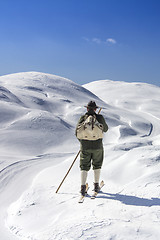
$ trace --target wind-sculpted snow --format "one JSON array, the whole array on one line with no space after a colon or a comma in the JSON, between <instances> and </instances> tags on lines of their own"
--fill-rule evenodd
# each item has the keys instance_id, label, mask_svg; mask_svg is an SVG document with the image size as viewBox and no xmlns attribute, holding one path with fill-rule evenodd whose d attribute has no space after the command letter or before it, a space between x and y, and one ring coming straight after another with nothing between
<instances>
[{"instance_id":1,"label":"wind-sculpted snow","mask_svg":"<svg viewBox=\"0 0 160 240\"><path fill-rule=\"evenodd\" d=\"M28 107L38 108L40 107L36 105L42 105L40 106L46 105L46 111L49 104L53 105L50 111L54 112L54 105L58 105L61 109L62 105L59 102L60 98L62 100L79 102L81 98L83 103L89 99L87 98L94 98L99 100L97 96L96 96L91 92L81 86L78 85L70 80L60 77L49 74L38 73L34 72L29 72L27 73L20 73L8 75L0 77L0 85L2 84L6 88L10 95L14 95L19 97L24 104ZM45 108L41 109L45 111Z\"/></svg>"},{"instance_id":2,"label":"wind-sculpted snow","mask_svg":"<svg viewBox=\"0 0 160 240\"><path fill-rule=\"evenodd\" d=\"M7 89L1 86L0 89L0 100L7 101L5 102L10 102L21 103L21 102L18 98L17 96L16 96L11 92Z\"/></svg>"},{"instance_id":3,"label":"wind-sculpted snow","mask_svg":"<svg viewBox=\"0 0 160 240\"><path fill-rule=\"evenodd\" d=\"M8 75L0 77L0 91L1 95L0 102L0 107L1 111L0 116L0 121L4 126L1 131L0 148L4 152L8 152L8 145L11 152L17 155L25 155L34 156L45 152L49 149L57 146L61 147L66 140L70 142L73 136L75 125L75 121L71 122L75 116L77 121L80 115L72 114L76 108L82 112L83 104L86 104L91 98L96 99L99 103L104 104L98 97L88 90L67 79L53 75L34 72L29 72L27 73L21 73Z\"/></svg>"},{"instance_id":4,"label":"wind-sculpted snow","mask_svg":"<svg viewBox=\"0 0 160 240\"><path fill-rule=\"evenodd\" d=\"M160 222L160 175L159 171L160 163L160 114L159 110L160 96L160 88L152 85L137 83L114 82L109 80L97 81L81 86L67 79L49 74L32 72L8 75L0 77L0 168L0 188L1 192L0 201L1 210L0 225L0 234L4 240L11 240L18 239L25 240L29 239L36 240L58 240L62 239L71 240L102 239L127 240L140 239L158 240L160 236L159 226ZM101 177L105 183L103 190L94 201L87 196L83 204L78 204L80 181L79 160L77 160L70 173L57 194L55 192L74 159L79 149L79 143L75 137L75 127L80 115L86 111L84 107L90 100L94 100L102 108L101 112L109 126L109 130L103 138L105 154ZM88 195L92 194L93 173L91 169L88 176L89 190Z\"/></svg>"}]
</instances>

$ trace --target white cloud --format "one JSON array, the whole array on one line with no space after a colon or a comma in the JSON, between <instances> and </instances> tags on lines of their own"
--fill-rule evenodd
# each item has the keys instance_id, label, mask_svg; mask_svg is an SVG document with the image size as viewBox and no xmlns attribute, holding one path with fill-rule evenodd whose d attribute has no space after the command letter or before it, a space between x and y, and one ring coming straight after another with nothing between
<instances>
[{"instance_id":1,"label":"white cloud","mask_svg":"<svg viewBox=\"0 0 160 240\"><path fill-rule=\"evenodd\" d=\"M93 38L92 41L98 44L102 43L101 42L101 39L97 38Z\"/></svg>"},{"instance_id":2,"label":"white cloud","mask_svg":"<svg viewBox=\"0 0 160 240\"><path fill-rule=\"evenodd\" d=\"M112 38L108 38L106 41L109 43L114 44L116 44L116 40Z\"/></svg>"},{"instance_id":3,"label":"white cloud","mask_svg":"<svg viewBox=\"0 0 160 240\"><path fill-rule=\"evenodd\" d=\"M82 39L88 42L90 41L89 38L86 37L82 37Z\"/></svg>"},{"instance_id":4,"label":"white cloud","mask_svg":"<svg viewBox=\"0 0 160 240\"><path fill-rule=\"evenodd\" d=\"M97 44L103 43L101 42L103 41L99 38L94 38L90 39L86 37L83 37L81 38L87 42L93 42Z\"/></svg>"},{"instance_id":5,"label":"white cloud","mask_svg":"<svg viewBox=\"0 0 160 240\"><path fill-rule=\"evenodd\" d=\"M87 42L92 42L98 44L103 44L107 43L112 44L116 44L117 43L115 39L111 38L107 38L105 41L99 38L93 37L95 38L90 39L86 37L81 38Z\"/></svg>"}]
</instances>

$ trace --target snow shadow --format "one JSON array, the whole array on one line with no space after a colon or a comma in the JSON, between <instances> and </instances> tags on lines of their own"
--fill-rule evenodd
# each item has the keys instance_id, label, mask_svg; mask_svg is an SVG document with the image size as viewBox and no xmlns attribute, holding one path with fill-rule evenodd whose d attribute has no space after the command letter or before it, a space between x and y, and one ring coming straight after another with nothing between
<instances>
[{"instance_id":1,"label":"snow shadow","mask_svg":"<svg viewBox=\"0 0 160 240\"><path fill-rule=\"evenodd\" d=\"M134 196L125 195L119 194L114 194L102 192L100 192L104 195L98 195L97 198L111 199L114 200L119 201L124 204L126 205L141 206L145 206L149 207L154 206L160 206L160 199L158 198L153 198L149 199L145 198L141 198Z\"/></svg>"}]
</instances>

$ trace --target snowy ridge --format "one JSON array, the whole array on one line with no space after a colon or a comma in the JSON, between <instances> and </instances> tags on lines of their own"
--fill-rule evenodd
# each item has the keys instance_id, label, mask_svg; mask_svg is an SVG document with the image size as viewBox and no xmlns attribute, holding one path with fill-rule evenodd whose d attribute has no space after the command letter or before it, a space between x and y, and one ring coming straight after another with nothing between
<instances>
[{"instance_id":1,"label":"snowy ridge","mask_svg":"<svg viewBox=\"0 0 160 240\"><path fill-rule=\"evenodd\" d=\"M0 154L1 158L0 162L1 204L0 232L3 240L18 239L24 240L29 239L36 240L85 239L112 239L116 240L125 239L142 239L158 240L160 236L159 224L160 220L160 175L159 171L160 151L160 115L159 111L160 99L160 88L152 85L137 83L114 82L109 80L104 80L92 82L83 86L79 86L70 80L49 74L32 72L8 75L0 77L0 121L1 125ZM78 205L80 182L79 160L76 162L71 172L57 194L54 193L72 162L79 149L79 144L74 135L75 126L81 114L85 112L84 105L91 100L95 100L98 105L103 107L102 112L109 126L109 130L104 139L105 157L102 172L102 178L105 183L103 190L94 201L87 198L82 205ZM88 178L90 187L89 195L92 191L93 174L90 170Z\"/></svg>"},{"instance_id":2,"label":"snowy ridge","mask_svg":"<svg viewBox=\"0 0 160 240\"><path fill-rule=\"evenodd\" d=\"M73 118L78 119L79 115L72 115L73 109L77 107L80 109L79 101L80 97L83 105L91 98L94 98L101 103L102 101L89 91L67 79L52 75L33 72L29 72L27 73L22 73L7 75L0 78L0 89L1 111L1 115L0 122L2 127L0 145L2 144L5 151L7 150L8 146L17 154L28 154L32 156L42 153L54 145L62 144L65 139L63 137L62 132L70 132L70 128L74 132ZM53 140L53 132L55 137ZM14 141L15 135L16 137L16 141ZM22 134L21 135L22 131L26 133ZM68 138L71 136L68 133ZM39 141L40 137L42 141Z\"/></svg>"}]
</instances>

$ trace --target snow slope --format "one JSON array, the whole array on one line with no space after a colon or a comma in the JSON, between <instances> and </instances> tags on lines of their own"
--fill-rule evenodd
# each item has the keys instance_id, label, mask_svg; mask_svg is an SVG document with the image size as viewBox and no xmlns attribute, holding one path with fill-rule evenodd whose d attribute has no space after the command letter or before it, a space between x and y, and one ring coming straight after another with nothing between
<instances>
[{"instance_id":1,"label":"snow slope","mask_svg":"<svg viewBox=\"0 0 160 240\"><path fill-rule=\"evenodd\" d=\"M107 80L92 82L81 87L68 79L48 74L32 72L8 75L0 77L0 121L1 125L0 154L0 204L1 208L0 227L0 234L3 240L18 239L24 240L29 239L36 240L69 239L110 239L114 240L127 239L142 239L158 240L160 236L159 226L160 222L160 175L159 171L160 149L160 115L159 111L160 95L160 88L155 86L141 83L135 83L115 82ZM105 182L103 190L94 201L86 197L84 204L78 204L80 181L79 161L76 162L66 180L57 194L55 192L60 182L66 173L79 149L79 144L74 135L75 126L81 114L85 112L84 105L91 100L95 100L98 105L103 107L102 112L109 126L109 131L105 134L104 143L105 157L101 176ZM91 169L87 178L90 186L89 195L92 191L93 173Z\"/></svg>"}]
</instances>

